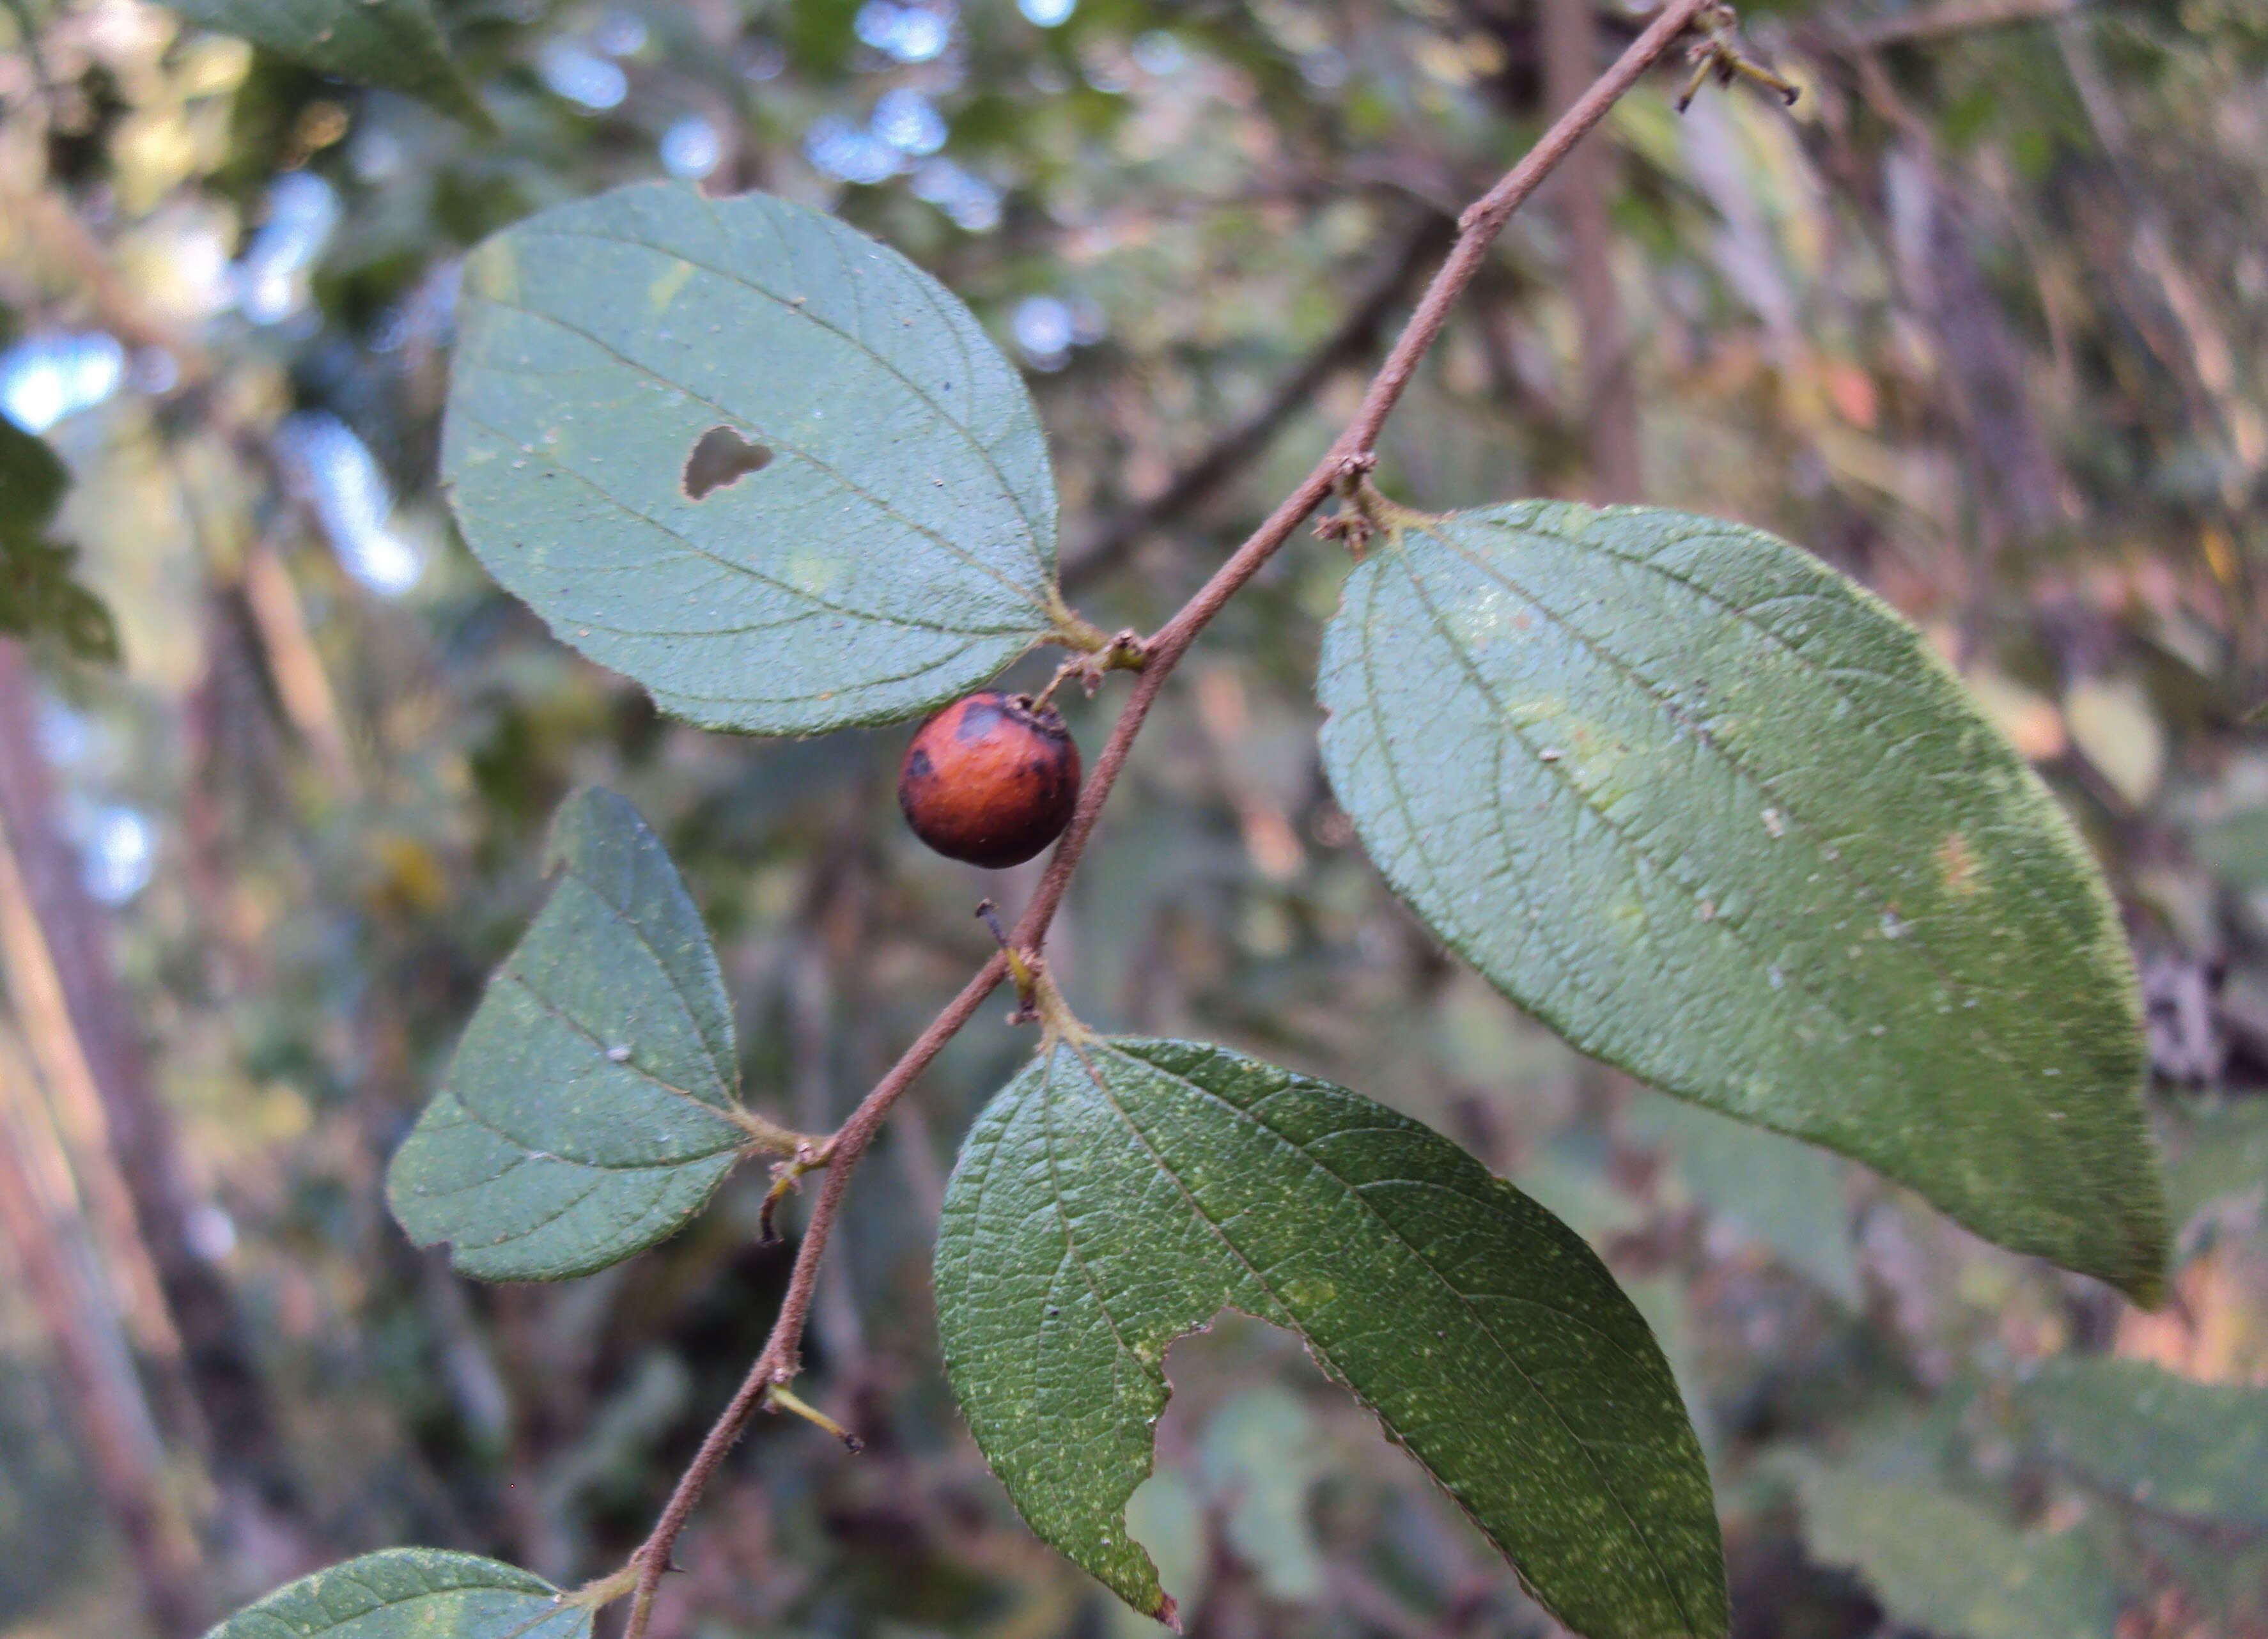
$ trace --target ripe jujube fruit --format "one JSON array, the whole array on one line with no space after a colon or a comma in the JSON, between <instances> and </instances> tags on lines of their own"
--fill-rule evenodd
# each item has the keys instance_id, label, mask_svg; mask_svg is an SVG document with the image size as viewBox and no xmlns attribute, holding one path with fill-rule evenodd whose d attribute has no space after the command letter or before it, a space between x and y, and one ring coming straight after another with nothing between
<instances>
[{"instance_id":1,"label":"ripe jujube fruit","mask_svg":"<svg viewBox=\"0 0 2268 1639\"><path fill-rule=\"evenodd\" d=\"M929 847L949 857L995 870L1018 864L1036 856L1062 834L1076 805L1081 776L1080 756L1057 711L1025 697L985 689L940 709L916 732L902 764L898 790L901 808L912 829Z\"/></svg>"}]
</instances>

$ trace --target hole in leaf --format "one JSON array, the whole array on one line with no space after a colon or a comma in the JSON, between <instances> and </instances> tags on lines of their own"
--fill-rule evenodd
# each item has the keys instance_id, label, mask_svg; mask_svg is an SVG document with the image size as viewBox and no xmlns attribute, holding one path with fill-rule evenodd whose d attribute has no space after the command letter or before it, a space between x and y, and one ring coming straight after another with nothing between
<instances>
[{"instance_id":1,"label":"hole in leaf","mask_svg":"<svg viewBox=\"0 0 2268 1639\"><path fill-rule=\"evenodd\" d=\"M682 473L682 490L689 500L701 501L715 490L730 486L746 475L761 470L773 460L773 452L768 446L747 439L729 426L718 425L703 433L694 444Z\"/></svg>"},{"instance_id":2,"label":"hole in leaf","mask_svg":"<svg viewBox=\"0 0 2268 1639\"><path fill-rule=\"evenodd\" d=\"M1196 1610L1208 1592L1213 1564L1207 1540L1208 1522L1225 1526L1228 1546L1272 1598L1294 1601L1322 1596L1323 1551L1308 1525L1309 1492L1329 1470L1321 1452L1366 1449L1378 1434L1375 1420L1332 1385L1292 1333L1226 1306L1207 1323L1172 1341L1165 1364L1172 1398L1153 1432L1156 1467L1130 1497L1124 1518L1129 1535L1149 1554L1168 1598L1183 1611ZM1431 1489L1415 1460L1388 1447L1380 1456L1409 1488Z\"/></svg>"}]
</instances>

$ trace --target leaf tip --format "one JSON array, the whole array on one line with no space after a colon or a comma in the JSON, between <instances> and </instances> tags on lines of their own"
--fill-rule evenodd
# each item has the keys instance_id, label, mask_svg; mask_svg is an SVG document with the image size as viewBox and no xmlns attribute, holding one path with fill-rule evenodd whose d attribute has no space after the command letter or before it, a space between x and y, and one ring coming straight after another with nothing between
<instances>
[{"instance_id":1,"label":"leaf tip","mask_svg":"<svg viewBox=\"0 0 2268 1639\"><path fill-rule=\"evenodd\" d=\"M1158 1606L1152 1613L1160 1623L1177 1635L1183 1632L1177 1603L1172 1595L1160 1591Z\"/></svg>"},{"instance_id":2,"label":"leaf tip","mask_svg":"<svg viewBox=\"0 0 2268 1639\"><path fill-rule=\"evenodd\" d=\"M2144 1268L2117 1283L2118 1290L2140 1309L2154 1312L2162 1309L2169 1300L2169 1291L2161 1264Z\"/></svg>"}]
</instances>

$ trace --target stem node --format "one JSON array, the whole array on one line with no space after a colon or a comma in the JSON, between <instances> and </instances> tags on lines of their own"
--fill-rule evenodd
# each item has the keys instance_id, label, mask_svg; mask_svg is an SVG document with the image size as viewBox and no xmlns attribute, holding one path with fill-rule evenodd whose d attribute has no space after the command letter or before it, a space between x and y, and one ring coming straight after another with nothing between
<instances>
[{"instance_id":1,"label":"stem node","mask_svg":"<svg viewBox=\"0 0 2268 1639\"><path fill-rule=\"evenodd\" d=\"M1778 93L1786 106L1792 107L1799 99L1800 88L1762 61L1744 41L1739 32L1736 10L1728 4L1713 4L1705 8L1695 23L1704 37L1690 49L1689 59L1697 65L1674 107L1683 114L1712 75L1720 86L1730 87L1743 77Z\"/></svg>"}]
</instances>

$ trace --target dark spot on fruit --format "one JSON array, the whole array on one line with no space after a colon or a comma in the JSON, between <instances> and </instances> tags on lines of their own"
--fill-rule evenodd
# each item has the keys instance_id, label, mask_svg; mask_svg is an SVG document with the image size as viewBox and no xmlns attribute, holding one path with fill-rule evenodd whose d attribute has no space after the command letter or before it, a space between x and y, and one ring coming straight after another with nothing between
<instances>
[{"instance_id":1,"label":"dark spot on fruit","mask_svg":"<svg viewBox=\"0 0 2268 1639\"><path fill-rule=\"evenodd\" d=\"M742 477L761 470L773 460L773 452L767 445L749 441L729 426L718 425L703 433L692 447L682 472L681 485L687 498L698 502L718 489L730 487Z\"/></svg>"},{"instance_id":2,"label":"dark spot on fruit","mask_svg":"<svg viewBox=\"0 0 2268 1639\"><path fill-rule=\"evenodd\" d=\"M989 868L1004 868L1033 858L1060 836L1077 802L1081 770L1077 748L1053 708L1035 708L1028 696L1006 696L989 689L967 697L936 714L917 731L902 765L898 792L902 812L917 835L938 853Z\"/></svg>"},{"instance_id":3,"label":"dark spot on fruit","mask_svg":"<svg viewBox=\"0 0 2268 1639\"><path fill-rule=\"evenodd\" d=\"M999 695L984 692L968 696L961 702L953 731L955 739L965 743L978 741L996 731L1005 715Z\"/></svg>"}]
</instances>

